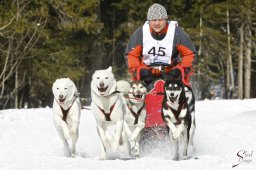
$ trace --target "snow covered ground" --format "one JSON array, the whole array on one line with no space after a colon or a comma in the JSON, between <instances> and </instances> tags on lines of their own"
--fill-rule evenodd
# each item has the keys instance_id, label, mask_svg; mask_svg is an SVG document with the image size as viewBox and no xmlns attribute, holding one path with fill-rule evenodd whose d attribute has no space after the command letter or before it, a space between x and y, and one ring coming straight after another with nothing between
<instances>
[{"instance_id":1,"label":"snow covered ground","mask_svg":"<svg viewBox=\"0 0 256 170\"><path fill-rule=\"evenodd\" d=\"M204 101L196 102L196 115L197 127L195 137L196 155L199 159L194 159L178 161L174 161L168 158L157 155L142 157L136 160L113 160L99 161L98 157L100 153L99 142L99 138L96 132L96 127L94 117L90 111L83 110L81 115L80 134L78 145L78 157L74 158L70 158L63 156L62 145L54 126L52 118L52 112L51 108L30 109L12 109L0 111L0 170L173 170L215 170L240 169L249 170L256 169L256 99L248 100L226 100ZM237 165L236 167L232 168L233 165Z\"/></svg>"}]
</instances>

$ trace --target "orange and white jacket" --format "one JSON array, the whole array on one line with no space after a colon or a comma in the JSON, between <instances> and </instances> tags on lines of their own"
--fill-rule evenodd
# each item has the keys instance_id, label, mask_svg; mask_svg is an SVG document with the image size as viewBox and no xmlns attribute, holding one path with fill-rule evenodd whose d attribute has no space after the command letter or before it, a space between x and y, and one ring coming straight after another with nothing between
<instances>
[{"instance_id":1,"label":"orange and white jacket","mask_svg":"<svg viewBox=\"0 0 256 170\"><path fill-rule=\"evenodd\" d=\"M149 68L150 63L155 62L164 62L170 64L179 56L183 60L178 65L178 67L192 67L193 62L196 51L194 46L189 38L178 25L176 21L168 21L166 26L161 33L155 33L149 26L148 21L143 25L141 26L134 32L129 41L125 53L125 57L128 67L130 73L134 76L134 73L142 68L148 68L152 70L153 75L159 75L161 71ZM166 72L168 72L172 69L167 67ZM139 77L132 77L135 79L139 79Z\"/></svg>"}]
</instances>

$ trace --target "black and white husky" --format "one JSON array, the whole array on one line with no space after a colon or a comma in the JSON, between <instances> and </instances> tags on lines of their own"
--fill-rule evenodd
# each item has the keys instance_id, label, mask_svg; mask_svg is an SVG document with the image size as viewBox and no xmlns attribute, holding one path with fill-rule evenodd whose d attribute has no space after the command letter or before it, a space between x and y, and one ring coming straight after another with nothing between
<instances>
[{"instance_id":1,"label":"black and white husky","mask_svg":"<svg viewBox=\"0 0 256 170\"><path fill-rule=\"evenodd\" d=\"M194 149L193 142L193 138L196 126L195 121L195 101L193 93L191 87L186 87L182 82L180 75L178 78L169 77L165 82L164 89L164 98L162 104L162 115L163 119L167 126L170 139L172 147L173 159L176 160L184 159L191 156L192 152Z\"/></svg>"},{"instance_id":2,"label":"black and white husky","mask_svg":"<svg viewBox=\"0 0 256 170\"><path fill-rule=\"evenodd\" d=\"M132 81L130 84L131 87L125 97L126 99L126 108L124 122L124 129L128 137L130 144L130 146L131 156L137 158L139 157L139 150L140 150L139 146L140 136L141 130L145 127L146 111L145 107L145 103L144 103L147 90L143 81Z\"/></svg>"}]
</instances>

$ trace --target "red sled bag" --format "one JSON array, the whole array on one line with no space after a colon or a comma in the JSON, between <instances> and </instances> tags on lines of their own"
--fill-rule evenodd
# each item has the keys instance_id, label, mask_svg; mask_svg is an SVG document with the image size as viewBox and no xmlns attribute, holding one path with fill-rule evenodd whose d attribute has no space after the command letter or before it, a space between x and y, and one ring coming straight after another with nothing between
<instances>
[{"instance_id":1,"label":"red sled bag","mask_svg":"<svg viewBox=\"0 0 256 170\"><path fill-rule=\"evenodd\" d=\"M145 128L160 127L165 127L165 124L163 120L161 115L162 101L164 97L164 80L160 79L154 83L153 89L146 95L145 103L146 105L146 123Z\"/></svg>"}]
</instances>

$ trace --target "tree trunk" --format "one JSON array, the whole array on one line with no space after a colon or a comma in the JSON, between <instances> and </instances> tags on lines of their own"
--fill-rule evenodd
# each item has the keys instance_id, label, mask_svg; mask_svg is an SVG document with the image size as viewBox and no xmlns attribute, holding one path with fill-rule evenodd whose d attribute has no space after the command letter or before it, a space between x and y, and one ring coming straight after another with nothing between
<instances>
[{"instance_id":1,"label":"tree trunk","mask_svg":"<svg viewBox=\"0 0 256 170\"><path fill-rule=\"evenodd\" d=\"M202 99L201 92L199 87L200 85L199 81L201 73L200 64L201 64L200 60L202 57L202 45L203 29L203 6L201 6L200 9L199 27L199 43L197 59L198 60L197 63L198 63L197 72L195 79L196 79L194 83L193 82L195 97L196 95L196 100L201 99Z\"/></svg>"},{"instance_id":2,"label":"tree trunk","mask_svg":"<svg viewBox=\"0 0 256 170\"><path fill-rule=\"evenodd\" d=\"M228 98L232 98L232 94L234 89L234 82L233 65L231 53L231 46L230 35L230 31L229 14L229 10L228 8L226 12L227 22L227 38L228 48L228 52L227 56L228 54L227 67L227 84L228 94Z\"/></svg>"},{"instance_id":3,"label":"tree trunk","mask_svg":"<svg viewBox=\"0 0 256 170\"><path fill-rule=\"evenodd\" d=\"M113 35L112 39L113 37L112 42L112 65L114 68L116 64L115 57L116 53L115 55L116 48L116 44L115 33L115 13L113 13L112 22L112 27Z\"/></svg>"},{"instance_id":4,"label":"tree trunk","mask_svg":"<svg viewBox=\"0 0 256 170\"><path fill-rule=\"evenodd\" d=\"M200 10L200 17L199 26L200 36L199 34L200 38L199 36L199 42L198 55L201 56L202 50L202 41L203 31L202 27L203 25L203 21L202 17L203 9L201 5Z\"/></svg>"},{"instance_id":5,"label":"tree trunk","mask_svg":"<svg viewBox=\"0 0 256 170\"><path fill-rule=\"evenodd\" d=\"M243 95L244 90L243 89L243 64L244 64L243 60L244 42L244 24L242 24L240 28L240 43L239 52L240 50L239 55L238 71L238 95L239 99L243 99L244 93Z\"/></svg>"},{"instance_id":6,"label":"tree trunk","mask_svg":"<svg viewBox=\"0 0 256 170\"><path fill-rule=\"evenodd\" d=\"M18 89L19 85L18 76L18 67L15 68L15 74L14 72L15 76L15 88L14 89ZM18 91L19 90L16 90L15 94L14 92L15 103L15 107L16 109L19 108L18 92Z\"/></svg>"},{"instance_id":7,"label":"tree trunk","mask_svg":"<svg viewBox=\"0 0 256 170\"><path fill-rule=\"evenodd\" d=\"M245 53L246 57L245 64L245 98L248 99L250 98L251 86L251 58L252 38L251 21L250 15L248 13L247 21L249 22L246 25L245 33L246 47ZM251 12L247 12L249 13Z\"/></svg>"}]
</instances>

